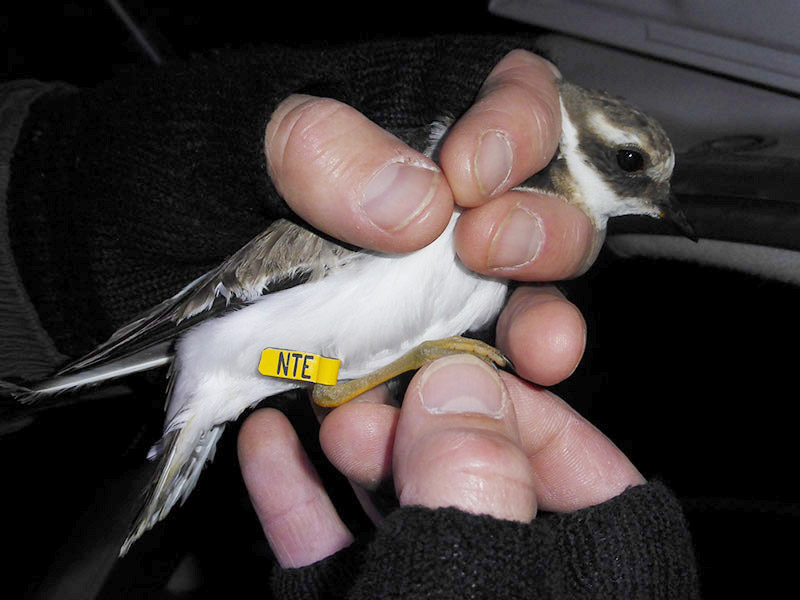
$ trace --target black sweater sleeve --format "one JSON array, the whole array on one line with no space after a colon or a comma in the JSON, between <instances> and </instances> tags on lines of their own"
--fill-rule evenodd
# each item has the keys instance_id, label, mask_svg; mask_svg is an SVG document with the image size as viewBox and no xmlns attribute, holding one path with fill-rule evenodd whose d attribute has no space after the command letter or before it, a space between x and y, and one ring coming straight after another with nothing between
<instances>
[{"instance_id":1,"label":"black sweater sleeve","mask_svg":"<svg viewBox=\"0 0 800 600\"><path fill-rule=\"evenodd\" d=\"M8 208L12 249L24 284L45 327L63 354L79 355L103 340L116 328L214 266L286 211L266 173L263 143L266 124L275 106L294 91L331 96L353 105L382 126L394 131L424 125L445 113L456 116L468 107L489 69L509 50L526 44L524 40L483 37L450 37L298 50L274 47L222 52L160 67L132 69L95 88L46 94L32 105L11 162Z\"/></svg>"},{"instance_id":2,"label":"black sweater sleeve","mask_svg":"<svg viewBox=\"0 0 800 600\"><path fill-rule=\"evenodd\" d=\"M630 489L608 502L573 513L541 515L529 525L470 515L454 509L401 508L390 515L368 543L356 545L314 565L299 569L275 570L272 589L276 598L404 598L450 598L457 600L468 598L565 598L619 598L678 599L699 597L699 587L688 529L679 504L663 484L651 483Z\"/></svg>"}]
</instances>

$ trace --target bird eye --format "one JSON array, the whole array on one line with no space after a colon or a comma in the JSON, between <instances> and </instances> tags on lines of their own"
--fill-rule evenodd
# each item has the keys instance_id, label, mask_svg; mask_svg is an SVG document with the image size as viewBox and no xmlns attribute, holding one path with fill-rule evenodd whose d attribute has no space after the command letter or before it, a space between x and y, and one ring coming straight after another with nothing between
<instances>
[{"instance_id":1,"label":"bird eye","mask_svg":"<svg viewBox=\"0 0 800 600\"><path fill-rule=\"evenodd\" d=\"M645 161L641 152L628 148L622 148L617 151L617 163L621 169L627 172L634 172L642 170L644 167Z\"/></svg>"}]
</instances>

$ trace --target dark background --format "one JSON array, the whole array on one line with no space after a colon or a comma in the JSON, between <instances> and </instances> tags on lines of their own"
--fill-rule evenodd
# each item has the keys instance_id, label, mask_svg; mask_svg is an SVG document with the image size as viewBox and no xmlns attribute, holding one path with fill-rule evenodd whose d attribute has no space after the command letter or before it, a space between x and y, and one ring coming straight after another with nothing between
<instances>
[{"instance_id":1,"label":"dark background","mask_svg":"<svg viewBox=\"0 0 800 600\"><path fill-rule=\"evenodd\" d=\"M221 4L207 4L180 0L173 2L144 2L140 0L123 0L119 2L163 58L186 58L209 49L230 47L234 48L269 42L297 45L362 41L389 36L415 37L448 32L473 32L532 31L530 27L489 15L484 0L425 2L418 0L395 4L366 2L247 2L235 0ZM150 61L107 1L93 2L42 3L36 6L25 6L21 3L8 3L0 11L0 37L8 48L3 71L11 78L28 77L63 80L82 85L90 85L112 76L119 65Z\"/></svg>"},{"instance_id":2,"label":"dark background","mask_svg":"<svg viewBox=\"0 0 800 600\"><path fill-rule=\"evenodd\" d=\"M605 250L592 273L564 287L586 316L589 331L586 357L574 376L555 389L619 445L646 476L664 479L682 499L691 524L706 597L754 593L765 595L791 584L796 552L791 549L798 532L795 450L798 317L800 293L796 287L727 271L668 261L620 260ZM162 373L94 393L91 401L37 415L32 422L0 437L0 462L6 547L14 557L6 565L5 597L59 598L77 590L75 597L118 597L171 598L267 592L271 556L249 505L236 463L234 426L224 436L215 459L187 504L139 542L128 557L114 564L113 553L148 471L142 456L159 434L163 396ZM270 3L123 3L164 58L186 58L210 48L239 47L269 41L289 44L334 43L394 35L415 36L446 32L536 31L486 14L484 2L472 0L455 4L430 2L327 4L321 8L289 4L279 16ZM112 76L121 65L150 62L107 3L70 3L0 9L0 39L8 46L0 76L65 81L87 87ZM369 530L345 484L318 461L355 531ZM305 401L282 401L316 457L316 425Z\"/></svg>"}]
</instances>

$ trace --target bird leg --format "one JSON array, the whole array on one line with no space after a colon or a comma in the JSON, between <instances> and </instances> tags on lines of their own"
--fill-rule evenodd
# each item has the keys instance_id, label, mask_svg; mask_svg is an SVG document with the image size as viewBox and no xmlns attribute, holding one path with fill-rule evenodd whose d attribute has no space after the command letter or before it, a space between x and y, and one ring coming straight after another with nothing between
<instances>
[{"instance_id":1,"label":"bird leg","mask_svg":"<svg viewBox=\"0 0 800 600\"><path fill-rule=\"evenodd\" d=\"M471 354L499 367L511 367L511 361L494 347L479 340L457 336L424 342L391 363L361 378L335 385L315 384L312 395L314 403L323 407L334 407L342 405L359 395L406 372L420 368L429 362L445 356L457 354Z\"/></svg>"}]
</instances>

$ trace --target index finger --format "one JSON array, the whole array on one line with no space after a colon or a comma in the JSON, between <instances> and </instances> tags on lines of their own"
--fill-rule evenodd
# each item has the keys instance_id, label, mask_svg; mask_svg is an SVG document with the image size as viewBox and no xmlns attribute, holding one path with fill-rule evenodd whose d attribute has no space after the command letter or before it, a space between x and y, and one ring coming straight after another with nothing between
<instances>
[{"instance_id":1,"label":"index finger","mask_svg":"<svg viewBox=\"0 0 800 600\"><path fill-rule=\"evenodd\" d=\"M440 162L458 204L465 207L477 206L517 185L546 166L553 156L558 146L561 130L560 102L556 82L558 71L549 61L524 50L514 50L501 60L488 75L474 104L453 126L442 148Z\"/></svg>"}]
</instances>

